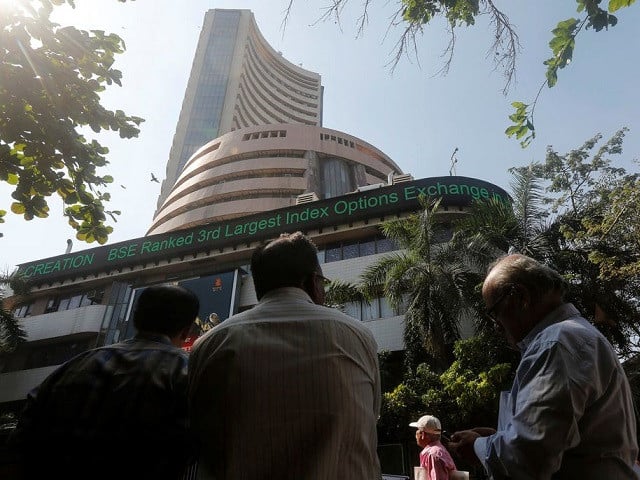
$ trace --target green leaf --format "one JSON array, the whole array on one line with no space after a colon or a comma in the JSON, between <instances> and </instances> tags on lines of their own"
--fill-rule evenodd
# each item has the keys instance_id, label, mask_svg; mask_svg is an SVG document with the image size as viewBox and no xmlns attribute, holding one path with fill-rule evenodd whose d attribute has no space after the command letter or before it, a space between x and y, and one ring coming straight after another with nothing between
<instances>
[{"instance_id":1,"label":"green leaf","mask_svg":"<svg viewBox=\"0 0 640 480\"><path fill-rule=\"evenodd\" d=\"M509 137L510 137L516 134L519 128L519 126L517 125L512 125L505 130L506 135Z\"/></svg>"},{"instance_id":2,"label":"green leaf","mask_svg":"<svg viewBox=\"0 0 640 480\"><path fill-rule=\"evenodd\" d=\"M9 124L0 122L0 174L1 180L13 187L11 211L24 216L24 220L48 216L51 197L63 199L64 213L71 227L87 239L105 239L111 231L106 222L112 220L105 213L105 203L110 199L108 190L96 198L88 193L114 182L110 175L103 176L100 167L108 166L108 149L89 136L104 129L116 132L123 138L137 137L142 119L136 116L129 116L117 106L110 111L102 102L101 94L111 84L120 84L123 74L114 68L118 55L124 51L124 43L119 36L101 31L91 32L71 26L63 27L51 21L50 16L59 5L75 6L74 0L41 0L33 3L31 12L13 8L0 18L0 24L12 27L8 30L0 27L0 41L3 60L0 64L0 101L2 116L12 120ZM42 73L42 84L33 79L34 64ZM55 91L56 95L44 95L43 87L48 91ZM29 37L37 40L31 44Z\"/></svg>"},{"instance_id":3,"label":"green leaf","mask_svg":"<svg viewBox=\"0 0 640 480\"><path fill-rule=\"evenodd\" d=\"M25 214L26 210L25 205L22 203L17 202L13 202L10 207L12 212L19 215Z\"/></svg>"},{"instance_id":4,"label":"green leaf","mask_svg":"<svg viewBox=\"0 0 640 480\"><path fill-rule=\"evenodd\" d=\"M610 0L608 6L608 10L611 14L612 13L624 7L628 7L633 4L636 0Z\"/></svg>"}]
</instances>

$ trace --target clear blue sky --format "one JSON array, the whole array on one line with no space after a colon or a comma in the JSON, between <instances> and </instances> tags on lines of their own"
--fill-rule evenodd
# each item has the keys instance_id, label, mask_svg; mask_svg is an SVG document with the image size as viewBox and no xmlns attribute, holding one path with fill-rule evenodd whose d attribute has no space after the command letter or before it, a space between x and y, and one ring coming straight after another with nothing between
<instances>
[{"instance_id":1,"label":"clear blue sky","mask_svg":"<svg viewBox=\"0 0 640 480\"><path fill-rule=\"evenodd\" d=\"M143 236L152 219L160 184L150 182L150 172L162 179L205 11L212 8L251 8L264 38L290 61L321 74L324 87L324 126L352 134L378 147L415 178L448 175L452 151L458 146L456 174L483 179L509 189L508 168L543 160L548 144L563 154L600 131L607 138L624 125L630 128L619 162L631 172L639 168L632 160L640 158L640 106L638 90L640 39L640 5L618 11L619 25L607 32L581 32L572 64L560 72L558 86L543 93L536 111L537 139L524 151L516 141L504 135L512 100L531 101L544 79L543 60L549 57L550 31L560 19L576 16L574 0L517 0L500 3L518 30L522 49L518 61L517 83L505 98L502 93L503 79L487 57L492 38L490 25L482 18L473 29L459 29L453 64L447 76L434 76L442 65L440 55L449 40L443 22L429 26L418 40L418 60L404 58L392 74L388 66L401 29L387 30L394 7L386 2L374 2L363 36L355 38L362 2L350 0L339 25L331 21L316 23L327 0L295 0L286 30L281 26L288 0L179 1L160 0L120 3L115 0L89 0L76 0L78 9L60 11L58 22L117 33L126 41L127 50L114 65L123 72L123 87L112 87L103 96L106 105L146 119L139 138L125 141L110 135L97 138L110 148L110 165L102 172L115 176L109 208L122 211L109 243ZM27 222L9 212L7 222L0 225L0 269L11 271L17 264L64 253L68 237L73 239L73 251L94 247L78 241L61 216L62 204L54 199L50 219ZM0 208L8 209L10 201L8 188L0 184Z\"/></svg>"}]
</instances>

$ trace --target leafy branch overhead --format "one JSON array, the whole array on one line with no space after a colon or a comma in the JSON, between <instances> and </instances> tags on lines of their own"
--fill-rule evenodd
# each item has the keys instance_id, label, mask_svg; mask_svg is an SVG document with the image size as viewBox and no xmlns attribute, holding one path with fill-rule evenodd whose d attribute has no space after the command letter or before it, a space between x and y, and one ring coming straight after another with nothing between
<instances>
[{"instance_id":1,"label":"leafy branch overhead","mask_svg":"<svg viewBox=\"0 0 640 480\"><path fill-rule=\"evenodd\" d=\"M444 19L449 36L449 42L443 53L445 60L438 73L447 74L452 61L456 42L456 29L460 27L470 27L475 25L478 18L483 17L488 18L493 31L491 35L492 41L489 50L495 69L501 72L505 78L503 93L507 94L515 78L517 57L520 50L520 44L516 29L504 11L498 8L493 0L395 0L396 11L392 16L389 27L400 27L402 32L396 43L390 64L392 71L404 56L417 51L417 38L426 26L438 19ZM578 34L585 28L599 32L615 26L618 20L613 14L622 8L631 6L636 0L609 0L606 9L601 7L602 0L575 0L580 18L571 18L560 21L552 31L552 37L549 43L552 56L543 63L546 67L545 79L531 102L516 101L511 104L515 111L509 117L511 124L505 132L508 137L515 137L523 148L528 146L535 137L534 113L537 102L545 86L552 87L557 83L559 70L565 68L572 60ZM333 19L338 24L344 8L352 0L325 0L326 6L319 20ZM358 23L358 34L362 33L367 23L372 0L364 0ZM282 25L286 25L294 0L290 0Z\"/></svg>"},{"instance_id":2,"label":"leafy branch overhead","mask_svg":"<svg viewBox=\"0 0 640 480\"><path fill-rule=\"evenodd\" d=\"M593 29L596 33L617 25L617 17L611 14L621 8L630 6L636 0L609 0L607 11L600 7L601 0L576 0L578 5L577 11L586 15L581 19L571 18L559 22L552 32L552 40L548 43L553 55L543 62L546 67L545 79L539 89L533 101L529 105L518 101L512 103L515 112L508 117L514 123L506 129L505 133L510 137L514 136L519 140L522 147L526 148L535 137L534 116L535 109L540 95L545 86L551 88L556 85L558 77L558 71L566 67L572 60L578 34L584 29Z\"/></svg>"},{"instance_id":3,"label":"leafy branch overhead","mask_svg":"<svg viewBox=\"0 0 640 480\"><path fill-rule=\"evenodd\" d=\"M0 86L0 179L13 187L10 211L28 220L48 217L50 196L57 195L62 199L66 216L78 239L87 242L105 243L113 229L107 222L107 217L114 221L120 212L104 210L111 196L105 189L113 180L112 176L100 174L97 169L108 165L108 149L95 140L84 136L90 130L96 133L106 130L117 132L122 139L137 137L142 118L131 116L120 110L110 111L101 104L100 94L110 85L121 85L122 72L113 68L116 56L125 50L124 41L117 35L98 30L86 31L52 22L50 16L55 6L67 3L74 8L73 0L39 0L35 2L4 6L0 19L0 76L3 80ZM0 223L7 212L0 209Z\"/></svg>"}]
</instances>

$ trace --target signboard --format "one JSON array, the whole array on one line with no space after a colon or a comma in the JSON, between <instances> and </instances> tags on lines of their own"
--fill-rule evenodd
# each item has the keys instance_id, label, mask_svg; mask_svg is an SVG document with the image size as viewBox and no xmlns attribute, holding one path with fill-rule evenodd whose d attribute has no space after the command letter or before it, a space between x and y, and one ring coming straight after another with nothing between
<instances>
[{"instance_id":1,"label":"signboard","mask_svg":"<svg viewBox=\"0 0 640 480\"><path fill-rule=\"evenodd\" d=\"M284 232L303 231L402 212L417 210L419 206L419 195L434 199L441 199L441 207L468 207L473 201L493 199L510 202L509 196L503 189L484 181L466 177L448 176L421 179L290 207L268 211L231 220L218 222L162 234L158 234L27 263L19 266L18 274L36 282L52 281L71 276L93 272L106 271L171 258L207 252L243 242L258 241L273 238Z\"/></svg>"},{"instance_id":2,"label":"signboard","mask_svg":"<svg viewBox=\"0 0 640 480\"><path fill-rule=\"evenodd\" d=\"M239 270L235 270L181 281L175 283L192 291L198 298L200 306L198 316L189 336L185 341L183 348L188 351L198 337L235 313L239 278ZM125 338L130 338L136 333L132 321L129 321ZM139 296L146 287L141 287L134 292L131 302L134 306Z\"/></svg>"}]
</instances>

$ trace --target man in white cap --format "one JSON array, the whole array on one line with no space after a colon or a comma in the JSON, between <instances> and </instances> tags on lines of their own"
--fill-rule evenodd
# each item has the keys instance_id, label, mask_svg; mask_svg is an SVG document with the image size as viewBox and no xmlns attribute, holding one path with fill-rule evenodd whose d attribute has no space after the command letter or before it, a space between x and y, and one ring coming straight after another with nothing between
<instances>
[{"instance_id":1,"label":"man in white cap","mask_svg":"<svg viewBox=\"0 0 640 480\"><path fill-rule=\"evenodd\" d=\"M442 429L439 419L431 415L424 415L415 422L408 424L412 427L417 428L416 435L416 443L423 448L419 455L422 474L426 473L426 480L448 480L452 471L457 470L456 466L450 454L440 441Z\"/></svg>"}]
</instances>

